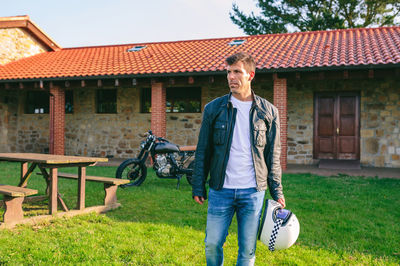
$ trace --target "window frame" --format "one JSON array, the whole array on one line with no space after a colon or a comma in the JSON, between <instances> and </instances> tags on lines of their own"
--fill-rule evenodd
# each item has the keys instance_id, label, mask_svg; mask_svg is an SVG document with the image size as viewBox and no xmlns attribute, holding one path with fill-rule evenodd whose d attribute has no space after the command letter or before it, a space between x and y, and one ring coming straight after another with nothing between
<instances>
[{"instance_id":1,"label":"window frame","mask_svg":"<svg viewBox=\"0 0 400 266\"><path fill-rule=\"evenodd\" d=\"M49 114L50 110L50 96L48 92L46 91L32 90L28 90L26 93L25 97L24 114ZM47 100L42 100L45 98ZM39 101L37 100L40 99Z\"/></svg>"},{"instance_id":2,"label":"window frame","mask_svg":"<svg viewBox=\"0 0 400 266\"><path fill-rule=\"evenodd\" d=\"M201 95L202 87L170 87L166 88L166 113L176 113L174 114L183 113L201 113L201 105L202 99ZM151 88L141 88L140 95L140 113L151 113ZM186 103L197 110L191 111L186 110L182 111L175 111L178 106L182 106L182 102ZM193 106L191 102L195 101L198 106ZM185 93L181 92L185 89ZM199 90L195 92L193 90ZM190 92L188 96L188 91Z\"/></svg>"},{"instance_id":3,"label":"window frame","mask_svg":"<svg viewBox=\"0 0 400 266\"><path fill-rule=\"evenodd\" d=\"M96 105L95 103L96 109L96 114L117 114L117 96L118 92L117 89L96 89ZM115 99L110 99L110 95L100 95L105 92L114 92L113 98L115 97ZM109 107L105 107L101 106L104 104L112 104L113 106L114 107L107 106ZM99 103L100 101L100 97L102 101L106 100L105 102ZM99 109L102 108L107 109L103 111ZM108 108L112 109L114 110L108 110ZM111 102L107 102L108 99Z\"/></svg>"},{"instance_id":4,"label":"window frame","mask_svg":"<svg viewBox=\"0 0 400 266\"><path fill-rule=\"evenodd\" d=\"M65 114L74 114L74 91L72 90L65 90ZM72 100L70 102L70 109L67 105L69 102L67 102L67 93L70 94L70 95L68 100Z\"/></svg>"}]
</instances>

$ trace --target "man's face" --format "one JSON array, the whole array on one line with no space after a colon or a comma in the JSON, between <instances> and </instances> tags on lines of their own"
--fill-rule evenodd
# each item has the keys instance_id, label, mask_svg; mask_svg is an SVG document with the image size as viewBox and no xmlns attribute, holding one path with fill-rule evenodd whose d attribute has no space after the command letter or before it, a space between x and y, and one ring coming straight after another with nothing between
<instances>
[{"instance_id":1,"label":"man's face","mask_svg":"<svg viewBox=\"0 0 400 266\"><path fill-rule=\"evenodd\" d=\"M229 64L227 67L227 78L230 90L232 94L240 94L244 95L248 94L251 89L251 80L252 80L254 76L254 72L249 72L244 68L244 64L242 62L238 62L230 66Z\"/></svg>"}]
</instances>

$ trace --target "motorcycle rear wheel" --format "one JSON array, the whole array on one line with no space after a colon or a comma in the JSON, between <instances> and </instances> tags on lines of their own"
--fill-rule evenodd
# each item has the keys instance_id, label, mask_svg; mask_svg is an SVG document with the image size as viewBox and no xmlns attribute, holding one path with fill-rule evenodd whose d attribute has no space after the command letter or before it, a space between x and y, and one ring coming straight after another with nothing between
<instances>
[{"instance_id":1,"label":"motorcycle rear wheel","mask_svg":"<svg viewBox=\"0 0 400 266\"><path fill-rule=\"evenodd\" d=\"M117 169L116 174L116 178L125 179L131 180L130 181L130 183L129 183L120 187L133 186L140 186L144 181L147 175L147 167L139 160L135 158L133 159L129 159L121 163Z\"/></svg>"}]
</instances>

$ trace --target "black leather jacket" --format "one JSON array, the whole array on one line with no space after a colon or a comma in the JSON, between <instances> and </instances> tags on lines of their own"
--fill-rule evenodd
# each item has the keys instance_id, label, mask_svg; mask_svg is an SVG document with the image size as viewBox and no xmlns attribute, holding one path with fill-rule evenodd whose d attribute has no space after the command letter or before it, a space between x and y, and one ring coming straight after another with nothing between
<instances>
[{"instance_id":1,"label":"black leather jacket","mask_svg":"<svg viewBox=\"0 0 400 266\"><path fill-rule=\"evenodd\" d=\"M230 100L231 94L227 94L212 101L205 106L195 157L195 164L193 176L193 196L207 197L205 185L209 173L210 175L209 186L216 190L222 189L224 183L226 170L236 117L236 107L234 109ZM252 144L251 148L256 178L257 188L258 192L269 188L271 196L275 200L283 197L281 181L280 150L281 152L280 135L280 126L277 108L269 102L253 93L253 102L250 112L250 135Z\"/></svg>"}]
</instances>

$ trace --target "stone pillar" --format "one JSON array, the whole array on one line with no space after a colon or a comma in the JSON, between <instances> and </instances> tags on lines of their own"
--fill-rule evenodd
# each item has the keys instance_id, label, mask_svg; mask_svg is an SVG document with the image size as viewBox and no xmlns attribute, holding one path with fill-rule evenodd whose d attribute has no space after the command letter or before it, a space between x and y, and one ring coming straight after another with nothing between
<instances>
[{"instance_id":1,"label":"stone pillar","mask_svg":"<svg viewBox=\"0 0 400 266\"><path fill-rule=\"evenodd\" d=\"M273 96L274 105L278 108L280 121L280 126L281 148L281 164L282 170L286 170L287 166L287 80L274 77L274 87L273 85L274 93L274 98Z\"/></svg>"},{"instance_id":2,"label":"stone pillar","mask_svg":"<svg viewBox=\"0 0 400 266\"><path fill-rule=\"evenodd\" d=\"M65 126L65 90L59 87L53 86L55 87L50 88L50 109L49 111L50 115L50 119L49 149L49 153L51 154L64 155L64 148Z\"/></svg>"},{"instance_id":3,"label":"stone pillar","mask_svg":"<svg viewBox=\"0 0 400 266\"><path fill-rule=\"evenodd\" d=\"M166 137L166 89L163 83L152 83L151 102L151 129L156 136L161 137Z\"/></svg>"}]
</instances>

